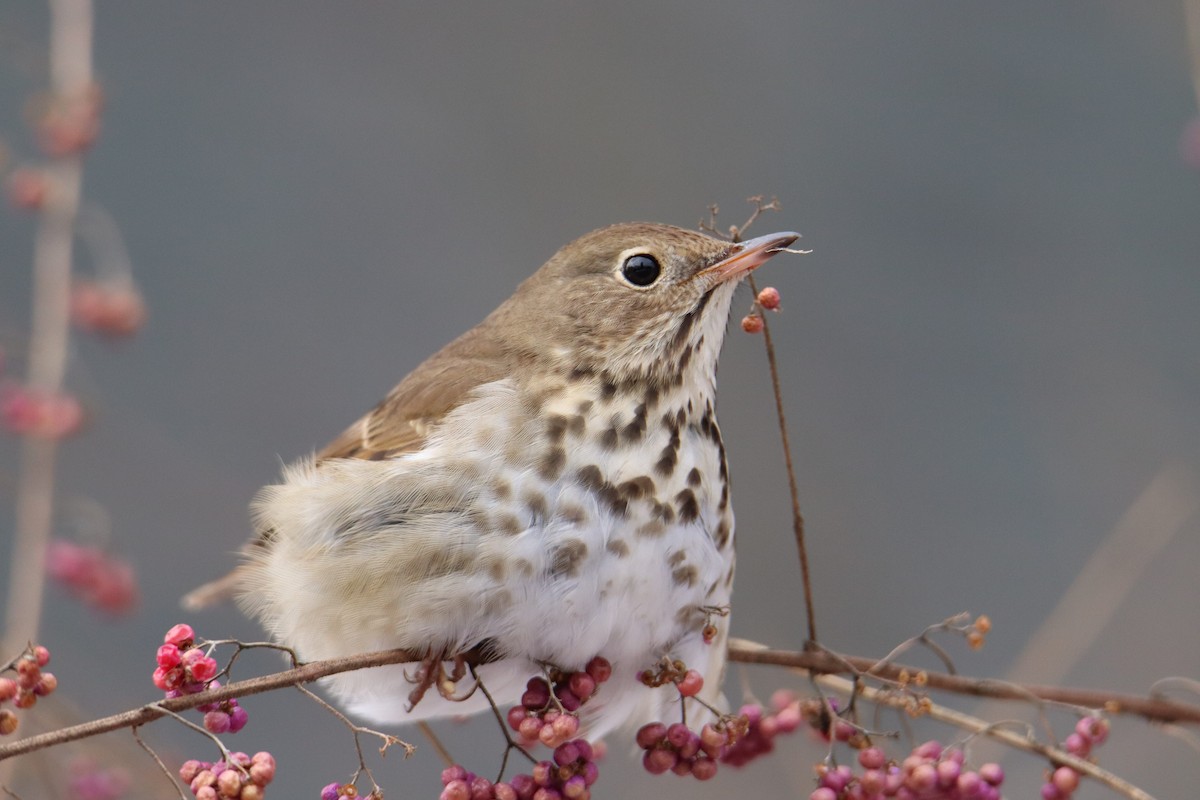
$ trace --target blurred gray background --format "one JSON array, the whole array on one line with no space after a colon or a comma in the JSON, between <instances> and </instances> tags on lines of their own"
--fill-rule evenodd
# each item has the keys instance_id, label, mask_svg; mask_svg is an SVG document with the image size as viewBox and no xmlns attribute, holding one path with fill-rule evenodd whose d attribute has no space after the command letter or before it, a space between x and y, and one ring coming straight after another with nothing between
<instances>
[{"instance_id":1,"label":"blurred gray background","mask_svg":"<svg viewBox=\"0 0 1200 800\"><path fill-rule=\"evenodd\" d=\"M784 207L754 230L799 229L813 254L775 259L759 276L782 291L784 312L773 317L811 546L819 630L828 647L877 656L928 624L963 609L990 614L996 629L980 654L950 642L961 672L1003 677L1095 551L1156 476L1173 469L1182 502L1193 501L1200 458L1200 177L1179 159L1179 135L1196 110L1180 4L1151 1L962 3L956 0L445 4L277 2L211 4L124 0L97 9L96 63L109 99L101 141L87 161L85 193L120 223L152 316L140 338L119 347L78 338L68 380L95 416L91 430L63 450L61 492L96 499L112 513L115 547L138 565L144 598L136 616L110 622L51 589L42 628L64 693L94 717L155 698L149 677L160 632L184 618L209 638L260 636L234 609L185 618L175 604L180 593L226 570L248 529L247 502L281 465L325 443L433 350L481 318L563 243L597 226L637 218L693 226L714 201L725 225L741 222L749 194L778 195ZM739 300L722 364L720 416L732 463L740 535L734 634L787 648L802 643L802 599L762 342L735 327L752 297ZM1076 611L1080 628L1096 622L1100 638L1084 645L1061 640L1066 682L1142 693L1162 675L1200 676L1200 520L1186 514L1110 614L1095 592ZM230 744L275 752L280 766L273 797L310 797L354 769L353 747L338 723L292 691L247 700L251 722ZM797 735L775 756L707 783L644 774L618 744L602 771L598 797L807 796L821 748ZM1194 797L1200 774L1194 750L1133 719L1099 752L1101 762L1163 798ZM45 42L46 12L37 0L5 0L0 15L7 57L0 69L0 133L17 157L35 155L20 109L41 80L21 66ZM0 323L8 350L19 348L28 317L31 218L0 213ZM393 752L375 772L392 797L437 797L437 762L427 746L407 763ZM440 726L459 760L488 774L501 753L489 719ZM8 561L17 446L0 440L0 559ZM144 732L165 757L212 757L206 742L166 721ZM1011 797L1034 795L1044 765L1020 755L1007 759ZM747 671L759 693L804 681L775 670ZM144 795L170 797L164 780L147 770Z\"/></svg>"}]
</instances>

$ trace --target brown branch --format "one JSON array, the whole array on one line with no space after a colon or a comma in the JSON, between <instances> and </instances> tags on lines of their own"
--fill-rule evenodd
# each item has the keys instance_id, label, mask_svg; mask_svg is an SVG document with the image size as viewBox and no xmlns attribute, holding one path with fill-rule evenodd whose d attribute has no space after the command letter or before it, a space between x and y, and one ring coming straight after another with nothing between
<instances>
[{"instance_id":1,"label":"brown branch","mask_svg":"<svg viewBox=\"0 0 1200 800\"><path fill-rule=\"evenodd\" d=\"M733 642L729 649L730 661L800 668L817 673L866 675L888 680L898 680L902 670L912 674L923 672L928 676L927 687L966 695L1011 700L1039 700L1102 709L1108 712L1141 716L1150 721L1164 723L1200 724L1200 707L1158 698L1061 687L1029 685L927 672L916 668L859 657L838 655L822 651L807 652L772 650L747 642ZM301 685L335 674L384 665L419 662L423 656L404 650L389 650L314 662L281 672L229 684L203 692L149 704L107 717L41 734L0 746L0 761L39 750L125 728L132 728L205 704L249 696L285 687Z\"/></svg>"},{"instance_id":2,"label":"brown branch","mask_svg":"<svg viewBox=\"0 0 1200 800\"><path fill-rule=\"evenodd\" d=\"M34 751L124 728L143 725L166 716L206 704L258 694L280 688L308 683L330 675L377 666L421 661L421 656L405 650L388 650L308 663L293 669L229 684L203 692L148 704L122 713L45 733L0 746L0 761Z\"/></svg>"},{"instance_id":3,"label":"brown branch","mask_svg":"<svg viewBox=\"0 0 1200 800\"><path fill-rule=\"evenodd\" d=\"M1200 706L1151 697L1066 687L1019 684L984 678L976 678L925 671L911 666L883 663L873 659L820 652L808 652L762 649L749 643L733 642L729 648L729 658L733 662L803 668L812 672L829 674L858 673L895 681L904 670L911 676L921 671L928 677L926 687L965 695L1004 700L1028 701L1032 698L1043 701L1068 704L1115 713L1140 716L1152 722L1200 724Z\"/></svg>"}]
</instances>

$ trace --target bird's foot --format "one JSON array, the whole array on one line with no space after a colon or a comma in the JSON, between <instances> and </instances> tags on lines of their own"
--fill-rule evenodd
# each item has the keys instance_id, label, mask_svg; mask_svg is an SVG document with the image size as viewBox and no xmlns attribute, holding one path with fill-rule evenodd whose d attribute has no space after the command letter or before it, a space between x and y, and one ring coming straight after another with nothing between
<instances>
[{"instance_id":1,"label":"bird's foot","mask_svg":"<svg viewBox=\"0 0 1200 800\"><path fill-rule=\"evenodd\" d=\"M442 698L455 702L461 702L472 696L477 688L478 684L471 686L469 690L462 694L457 693L458 683L466 674L468 661L466 656L459 654L449 656L442 650L426 656L421 662L415 675L405 674L405 678L416 685L409 693L406 710L411 712L431 687L435 687ZM452 665L448 673L446 667L447 658Z\"/></svg>"}]
</instances>

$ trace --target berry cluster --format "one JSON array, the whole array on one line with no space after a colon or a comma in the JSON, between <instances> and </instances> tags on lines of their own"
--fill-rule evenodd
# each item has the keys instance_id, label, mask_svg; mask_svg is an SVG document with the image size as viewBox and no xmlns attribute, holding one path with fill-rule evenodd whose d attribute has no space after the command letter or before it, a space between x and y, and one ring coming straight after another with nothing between
<instances>
[{"instance_id":1,"label":"berry cluster","mask_svg":"<svg viewBox=\"0 0 1200 800\"><path fill-rule=\"evenodd\" d=\"M735 735L734 726L720 723L716 726L707 723L698 735L681 722L668 725L661 722L645 724L636 734L637 745L646 751L643 756L643 767L652 774L661 774L670 771L678 775L691 775L699 780L707 780L715 776L718 766L718 761Z\"/></svg>"},{"instance_id":2,"label":"berry cluster","mask_svg":"<svg viewBox=\"0 0 1200 800\"><path fill-rule=\"evenodd\" d=\"M257 753L252 757L240 752L231 753L228 762L224 760L213 763L194 760L187 761L179 768L179 778L189 786L197 800L262 800L265 788L274 778L276 766L274 757L266 751Z\"/></svg>"},{"instance_id":3,"label":"berry cluster","mask_svg":"<svg viewBox=\"0 0 1200 800\"><path fill-rule=\"evenodd\" d=\"M90 607L114 615L127 613L136 607L139 597L136 575L131 564L96 547L80 545L69 541L58 539L52 541L47 549L46 560L47 573Z\"/></svg>"},{"instance_id":4,"label":"berry cluster","mask_svg":"<svg viewBox=\"0 0 1200 800\"><path fill-rule=\"evenodd\" d=\"M47 648L39 645L32 645L0 672L16 672L16 678L0 677L0 704L10 701L16 709L26 709L35 705L38 697L49 695L57 688L57 679L52 673L41 671L49 662L50 654ZM19 718L15 712L7 708L0 708L0 735L7 735L15 732L19 724Z\"/></svg>"},{"instance_id":5,"label":"berry cluster","mask_svg":"<svg viewBox=\"0 0 1200 800\"><path fill-rule=\"evenodd\" d=\"M790 734L797 730L805 718L801 701L796 699L790 692L781 691L772 696L772 710L768 711L756 704L747 704L740 709L734 721L731 740L720 755L720 761L734 767L741 767L753 760L774 751L775 746L774 739L779 734ZM819 701L813 701L819 706Z\"/></svg>"},{"instance_id":6,"label":"berry cluster","mask_svg":"<svg viewBox=\"0 0 1200 800\"><path fill-rule=\"evenodd\" d=\"M125 283L77 280L72 288L70 299L70 314L73 324L82 331L114 338L131 336L139 330L145 322L146 314L145 305L141 295L131 284Z\"/></svg>"},{"instance_id":7,"label":"berry cluster","mask_svg":"<svg viewBox=\"0 0 1200 800\"><path fill-rule=\"evenodd\" d=\"M82 426L85 417L82 406L76 398L68 394L42 391L13 383L0 384L0 424L11 433L47 439L62 439L77 432Z\"/></svg>"},{"instance_id":8,"label":"berry cluster","mask_svg":"<svg viewBox=\"0 0 1200 800\"><path fill-rule=\"evenodd\" d=\"M541 677L530 678L521 699L521 704L510 709L507 715L508 724L517 733L519 744L526 747L541 743L548 747L558 747L575 736L579 729L579 721L575 713L612 674L611 663L597 655L587 663L583 671L567 673L552 669L549 680Z\"/></svg>"},{"instance_id":9,"label":"berry cluster","mask_svg":"<svg viewBox=\"0 0 1200 800\"><path fill-rule=\"evenodd\" d=\"M595 749L585 740L578 739L558 745L554 751L553 760L537 762L529 774L518 774L509 781L493 783L456 765L448 768L442 772L443 790L438 800L589 800L592 786L598 778ZM322 794L322 800L336 800Z\"/></svg>"},{"instance_id":10,"label":"berry cluster","mask_svg":"<svg viewBox=\"0 0 1200 800\"><path fill-rule=\"evenodd\" d=\"M153 675L153 683L165 692L167 699L189 694L195 694L210 688L217 688L222 684L214 678L218 672L218 662L197 645L195 633L189 625L177 624L167 632L156 654L157 665ZM213 734L236 733L244 727L249 715L236 699L231 699L199 705L196 709L204 714L204 727Z\"/></svg>"},{"instance_id":11,"label":"berry cluster","mask_svg":"<svg viewBox=\"0 0 1200 800\"><path fill-rule=\"evenodd\" d=\"M964 753L956 748L944 748L937 741L928 741L918 746L899 764L889 762L883 751L875 746L859 750L857 761L863 771L856 773L850 766L822 767L819 771L818 788L811 793L808 800L875 800L894 797L908 800L999 800L1004 775L999 765L992 763L984 764L977 770L964 769Z\"/></svg>"},{"instance_id":12,"label":"berry cluster","mask_svg":"<svg viewBox=\"0 0 1200 800\"><path fill-rule=\"evenodd\" d=\"M749 314L742 319L741 326L745 332L753 334L761 332L766 325L761 313L764 310L779 311L781 299L779 291L773 287L766 287L759 292L756 298L754 306Z\"/></svg>"},{"instance_id":13,"label":"berry cluster","mask_svg":"<svg viewBox=\"0 0 1200 800\"><path fill-rule=\"evenodd\" d=\"M1108 720L1093 716L1086 716L1079 720L1073 733L1069 735L1062 745L1067 752L1080 758L1088 758L1094 746L1102 745L1107 738L1109 730ZM1049 772L1041 790L1042 800L1066 800L1070 798L1080 783L1079 771L1064 765L1053 769Z\"/></svg>"},{"instance_id":14,"label":"berry cluster","mask_svg":"<svg viewBox=\"0 0 1200 800\"><path fill-rule=\"evenodd\" d=\"M774 711L766 714L761 706L750 704L742 707L736 715L724 715L715 723L706 723L698 734L681 722L668 725L661 722L649 723L638 730L636 743L643 751L643 766L651 774L662 774L669 771L681 776L690 775L700 780L709 780L717 773L719 762L739 767L774 749L773 738L780 733L792 733L802 722L800 703L790 692L778 692L773 699ZM674 683L683 698L695 696L702 690L704 682L701 674L693 669L686 669L682 662L665 659L654 669L642 672L638 678L649 687Z\"/></svg>"}]
</instances>

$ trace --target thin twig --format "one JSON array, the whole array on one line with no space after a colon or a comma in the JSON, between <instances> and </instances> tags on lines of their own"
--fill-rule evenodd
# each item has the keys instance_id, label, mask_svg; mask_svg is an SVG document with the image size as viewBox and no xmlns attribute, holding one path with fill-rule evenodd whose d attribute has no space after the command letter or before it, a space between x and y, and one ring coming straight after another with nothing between
<instances>
[{"instance_id":1,"label":"thin twig","mask_svg":"<svg viewBox=\"0 0 1200 800\"><path fill-rule=\"evenodd\" d=\"M815 623L815 614L808 556L805 539L804 520L801 511L789 436L787 426L777 360L769 326L765 314L760 316L763 323L762 333L769 367L791 500L794 533L799 555L808 635L805 648L816 649L818 640ZM716 219L720 208L715 204L709 206L709 220L700 222L700 229L735 243L740 242L744 233L765 211L777 211L782 209L778 199L774 197L768 202L764 202L765 195L757 195L746 199L755 207L741 226L731 225L727 235L717 230ZM758 297L758 289L753 274L748 274L748 283L754 295Z\"/></svg>"},{"instance_id":2,"label":"thin twig","mask_svg":"<svg viewBox=\"0 0 1200 800\"><path fill-rule=\"evenodd\" d=\"M773 391L792 508L793 530L799 554L808 636L805 647L813 648L818 641L815 623L815 614L808 556L805 539L804 520L802 516L790 442L788 432L778 367L773 341L766 315L762 315L763 327L762 331ZM757 298L758 288L752 273L748 280L752 291Z\"/></svg>"},{"instance_id":3,"label":"thin twig","mask_svg":"<svg viewBox=\"0 0 1200 800\"><path fill-rule=\"evenodd\" d=\"M420 720L417 724L418 728L447 768L455 765L455 761L448 750L433 730L429 723L424 720Z\"/></svg>"},{"instance_id":4,"label":"thin twig","mask_svg":"<svg viewBox=\"0 0 1200 800\"><path fill-rule=\"evenodd\" d=\"M964 695L1006 700L1027 701L1032 697L1042 701L1070 704L1091 709L1104 709L1107 713L1140 716L1150 721L1200 725L1200 706L1163 700L1159 698L1066 687L1017 684L986 678L976 678L932 672L898 664L890 664L881 668L875 659L818 652L773 650L749 641L734 639L729 644L729 657L732 662L794 667L827 674L860 672L871 677L897 681L903 671L912 674L923 672L927 677L927 687Z\"/></svg>"},{"instance_id":5,"label":"thin twig","mask_svg":"<svg viewBox=\"0 0 1200 800\"><path fill-rule=\"evenodd\" d=\"M471 672L477 686L483 693L488 702L502 733L506 740L506 746L497 780L497 782L502 779L507 765L509 754L515 749L527 758L532 763L537 763L536 759L518 743L510 735L503 716L498 705L479 677L472 664ZM551 690L550 696L554 699L554 694Z\"/></svg>"},{"instance_id":6,"label":"thin twig","mask_svg":"<svg viewBox=\"0 0 1200 800\"><path fill-rule=\"evenodd\" d=\"M365 733L380 738L384 743L379 751L381 756L386 754L387 749L394 744L400 744L405 748L406 757L416 750L413 746L391 735L357 725L335 708L310 690L298 683L295 688L335 716L351 731L359 765L351 780L352 784L356 783L359 775L365 772L372 785L372 796L382 796L382 788L375 779L372 772L366 763L361 745L360 734Z\"/></svg>"},{"instance_id":7,"label":"thin twig","mask_svg":"<svg viewBox=\"0 0 1200 800\"><path fill-rule=\"evenodd\" d=\"M136 742L155 762L171 784L178 794L181 800L189 800L179 785L174 775L166 766L158 755L140 736L138 726L131 727L131 732Z\"/></svg>"}]
</instances>

